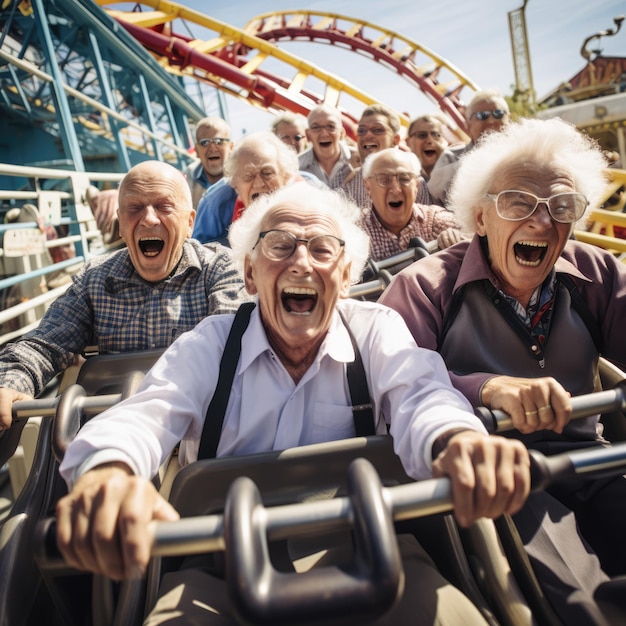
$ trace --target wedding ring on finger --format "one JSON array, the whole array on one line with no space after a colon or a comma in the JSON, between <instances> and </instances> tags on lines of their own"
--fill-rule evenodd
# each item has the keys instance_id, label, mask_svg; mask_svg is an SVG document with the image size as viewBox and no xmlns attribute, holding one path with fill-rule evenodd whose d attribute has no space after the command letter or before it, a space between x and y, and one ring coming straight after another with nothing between
<instances>
[{"instance_id":1,"label":"wedding ring on finger","mask_svg":"<svg viewBox=\"0 0 626 626\"><path fill-rule=\"evenodd\" d=\"M552 409L551 405L546 405L544 406L540 407L539 406L538 411L548 410L552 410Z\"/></svg>"},{"instance_id":2,"label":"wedding ring on finger","mask_svg":"<svg viewBox=\"0 0 626 626\"><path fill-rule=\"evenodd\" d=\"M538 412L538 410L535 410L531 411L525 411L525 415L527 416L535 414L539 413Z\"/></svg>"}]
</instances>

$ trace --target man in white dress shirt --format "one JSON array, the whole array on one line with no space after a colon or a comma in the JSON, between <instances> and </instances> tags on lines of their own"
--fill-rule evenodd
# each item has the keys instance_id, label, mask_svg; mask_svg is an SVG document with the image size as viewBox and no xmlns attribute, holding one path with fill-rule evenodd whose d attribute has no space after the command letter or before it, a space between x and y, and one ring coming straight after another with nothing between
<instances>
[{"instance_id":1,"label":"man in white dress shirt","mask_svg":"<svg viewBox=\"0 0 626 626\"><path fill-rule=\"evenodd\" d=\"M450 475L457 519L464 527L479 517L513 513L521 507L529 491L529 461L525 447L518 441L487 435L465 399L452 388L440 355L417 347L401 317L385 306L348 299L350 283L358 281L368 254L368 238L358 226L359 209L338 193L297 182L251 204L229 233L234 258L250 294L258 296L244 335L220 435L215 442L216 456L242 455L352 437L356 432L346 370L360 353L373 409L372 432L389 434L408 474L417 479ZM222 353L233 323L233 315L211 316L173 344L145 377L137 394L89 421L70 446L60 469L71 491L57 506L59 547L69 565L119 579L137 576L145 570L150 551L149 521L178 519L176 511L157 493L150 480L173 447L181 440L180 460L183 465L197 459L205 414L216 388ZM375 624L485 624L482 615L463 594L444 579L418 543L402 544L407 589L393 609ZM223 580L204 572L188 569L168 574L163 581L160 598L146 624L233 624Z\"/></svg>"}]
</instances>

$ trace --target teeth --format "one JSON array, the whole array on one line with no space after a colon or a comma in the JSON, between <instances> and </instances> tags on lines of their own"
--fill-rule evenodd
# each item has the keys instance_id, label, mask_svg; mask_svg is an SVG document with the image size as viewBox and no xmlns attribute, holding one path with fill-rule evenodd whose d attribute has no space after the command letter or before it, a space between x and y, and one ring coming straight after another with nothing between
<instances>
[{"instance_id":1,"label":"teeth","mask_svg":"<svg viewBox=\"0 0 626 626\"><path fill-rule=\"evenodd\" d=\"M283 289L285 294L304 295L308 295L315 296L316 292L314 289L301 287L291 287Z\"/></svg>"},{"instance_id":2,"label":"teeth","mask_svg":"<svg viewBox=\"0 0 626 626\"><path fill-rule=\"evenodd\" d=\"M521 242L516 242L520 245L528 246L530 247L545 248L548 246L547 242L527 241L519 241Z\"/></svg>"},{"instance_id":3,"label":"teeth","mask_svg":"<svg viewBox=\"0 0 626 626\"><path fill-rule=\"evenodd\" d=\"M140 238L140 241L162 241L162 239L158 237L144 237Z\"/></svg>"},{"instance_id":4,"label":"teeth","mask_svg":"<svg viewBox=\"0 0 626 626\"><path fill-rule=\"evenodd\" d=\"M541 259L536 260L538 261L532 261L534 262L524 260L519 257L516 257L516 259L519 264L531 267L535 267L541 264Z\"/></svg>"}]
</instances>

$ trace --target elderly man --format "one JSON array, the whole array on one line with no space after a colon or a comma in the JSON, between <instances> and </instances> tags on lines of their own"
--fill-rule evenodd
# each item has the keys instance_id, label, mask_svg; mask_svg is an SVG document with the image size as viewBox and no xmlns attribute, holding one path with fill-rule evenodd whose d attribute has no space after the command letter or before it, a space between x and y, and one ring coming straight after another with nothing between
<instances>
[{"instance_id":1,"label":"elderly man","mask_svg":"<svg viewBox=\"0 0 626 626\"><path fill-rule=\"evenodd\" d=\"M422 170L422 175L427 182L437 161L446 150L448 143L444 135L443 128L443 121L434 115L422 115L411 120L408 129L406 143L409 148L418 158L421 164Z\"/></svg>"},{"instance_id":2,"label":"elderly man","mask_svg":"<svg viewBox=\"0 0 626 626\"><path fill-rule=\"evenodd\" d=\"M227 236L230 225L252 201L261 195L270 193L299 178L297 154L271 132L259 132L247 136L238 142L225 165L225 180L204 196L199 206L192 236L203 243L217 241L227 244Z\"/></svg>"},{"instance_id":3,"label":"elderly man","mask_svg":"<svg viewBox=\"0 0 626 626\"><path fill-rule=\"evenodd\" d=\"M605 185L603 155L594 143L563 120L524 120L486 138L462 160L451 193L451 204L465 232L475 231L474 238L422 260L399 273L380 300L400 312L420 346L438 350L444 357L453 383L475 405L503 409L511 415L516 435L529 446L547 454L580 448L607 446L596 416L572 421L570 396L594 391L599 354L623 364L626 351L626 267L609 253L571 239L576 222L582 219L587 208L597 206ZM547 595L566 623L599 623L593 593L607 578L590 550L594 549L604 570L611 575L626 574L626 543L622 537L626 518L626 478L622 477L590 481L575 480L553 486L547 493L535 494L514 518ZM591 547L581 545L579 532Z\"/></svg>"},{"instance_id":4,"label":"elderly man","mask_svg":"<svg viewBox=\"0 0 626 626\"><path fill-rule=\"evenodd\" d=\"M230 229L231 246L249 293L259 300L241 337L240 365L235 372L221 432L213 443L218 457L267 451L355 436L355 426L346 371L360 353L374 410L371 426L377 433L390 433L407 472L416 478L449 475L453 484L456 516L465 525L480 516L518 510L529 490L529 462L523 444L487 435L462 396L452 389L438 354L417 348L397 313L379 305L347 299L349 285L360 277L368 252L367 236L357 227L358 209L339 194L298 182L254 203ZM77 568L98 571L119 580L145 570L150 548L149 521L176 519L176 513L158 494L149 480L174 444L182 440L180 458L183 464L196 460L204 418L217 383L223 349L233 323L233 316L213 316L176 342L148 373L136 395L87 423L67 451L61 470L72 491L58 504L58 544L67 562ZM444 580L414 541L411 545L412 560L406 563L407 589L397 607L376 624L483 624L481 616L464 596ZM231 624L223 581L204 573L183 570L169 574L149 624L167 623L176 614L186 623Z\"/></svg>"},{"instance_id":5,"label":"elderly man","mask_svg":"<svg viewBox=\"0 0 626 626\"><path fill-rule=\"evenodd\" d=\"M458 167L458 161L460 157L472 150L486 134L501 131L511 121L508 103L495 89L476 92L470 101L466 109L465 114L468 126L468 132L471 139L470 143L459 149L453 148L444 152L435 164L428 182L428 188L433 202L447 207L447 197L448 191Z\"/></svg>"},{"instance_id":6,"label":"elderly man","mask_svg":"<svg viewBox=\"0 0 626 626\"><path fill-rule=\"evenodd\" d=\"M299 155L299 166L301 171L312 174L329 187L334 189L341 187L344 181L352 170L350 163L351 154L349 149L343 140L345 136L341 114L338 109L322 104L313 108L310 112L307 119L308 127L305 133L311 146Z\"/></svg>"},{"instance_id":7,"label":"elderly man","mask_svg":"<svg viewBox=\"0 0 626 626\"><path fill-rule=\"evenodd\" d=\"M284 112L274 118L271 127L272 132L282 141L294 149L298 155L305 150L308 144L306 136L306 131L307 123L306 118L302 115L289 112Z\"/></svg>"},{"instance_id":8,"label":"elderly man","mask_svg":"<svg viewBox=\"0 0 626 626\"><path fill-rule=\"evenodd\" d=\"M11 423L11 406L14 401L39 395L54 376L68 367L88 346L97 345L100 352L122 352L166 347L179 335L192 328L207 315L234 311L245 296L242 283L231 263L230 250L217 245L208 249L189 239L195 214L191 206L191 195L185 177L174 168L162 162L148 161L131 168L119 186L119 229L127 247L112 254L99 256L88 262L74 278L74 283L67 292L52 303L36 329L0 350L0 428L7 428Z\"/></svg>"},{"instance_id":9,"label":"elderly man","mask_svg":"<svg viewBox=\"0 0 626 626\"><path fill-rule=\"evenodd\" d=\"M366 108L361 115L357 128L357 147L361 165L369 154L399 145L400 140L400 119L393 110L383 104L374 104ZM350 173L342 185L343 189L350 199L363 209L370 209L371 201L366 188L361 168L357 168Z\"/></svg>"},{"instance_id":10,"label":"elderly man","mask_svg":"<svg viewBox=\"0 0 626 626\"><path fill-rule=\"evenodd\" d=\"M184 173L187 178L192 194L192 204L195 211L201 198L208 188L222 178L224 174L224 164L232 149L233 144L230 138L230 128L226 121L219 117L206 117L197 122L195 150L199 158L187 167Z\"/></svg>"},{"instance_id":11,"label":"elderly man","mask_svg":"<svg viewBox=\"0 0 626 626\"><path fill-rule=\"evenodd\" d=\"M407 249L412 238L419 237L428 242L436 240L440 250L462 239L454 214L443 207L419 204L414 201L420 181L420 163L416 156L412 153L390 148L371 154L366 158L363 168L363 176L366 188L370 198L370 208L362 217L362 227L370 237L370 255L373 260L378 261L395 255Z\"/></svg>"}]
</instances>

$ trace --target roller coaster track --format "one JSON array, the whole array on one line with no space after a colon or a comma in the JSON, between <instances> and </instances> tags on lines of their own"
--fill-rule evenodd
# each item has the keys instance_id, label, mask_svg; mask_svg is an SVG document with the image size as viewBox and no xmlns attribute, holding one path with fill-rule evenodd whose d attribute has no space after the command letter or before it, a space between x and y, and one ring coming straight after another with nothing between
<instances>
[{"instance_id":1,"label":"roller coaster track","mask_svg":"<svg viewBox=\"0 0 626 626\"><path fill-rule=\"evenodd\" d=\"M288 110L305 114L320 101L338 107L344 113L344 124L350 135L355 119L342 105L341 96L345 94L366 105L380 101L346 81L279 47L275 42L289 40L294 41L327 42L367 56L407 79L438 106L458 128L465 129L460 92L465 87L475 91L477 86L452 65L423 46L399 34L347 16L302 11L267 14L253 19L242 30L184 6L165 0L140 0L133 12L108 9L109 0L94 0L149 51L168 72L206 82L227 93L267 110ZM174 32L173 27L174 20L182 20L187 27L193 23L216 34L205 40ZM263 63L278 62L286 69L281 71L286 77L281 77L263 68ZM311 79L316 79L325 91L319 95L305 85ZM439 76L447 72L449 78L439 83ZM408 123L406 115L399 113L404 126ZM143 10L143 6L152 7L152 11Z\"/></svg>"}]
</instances>

